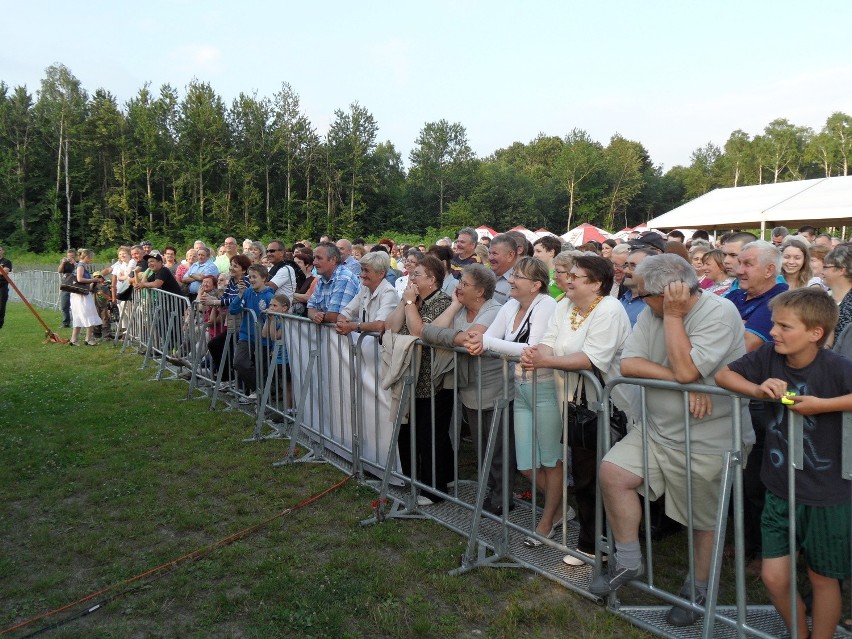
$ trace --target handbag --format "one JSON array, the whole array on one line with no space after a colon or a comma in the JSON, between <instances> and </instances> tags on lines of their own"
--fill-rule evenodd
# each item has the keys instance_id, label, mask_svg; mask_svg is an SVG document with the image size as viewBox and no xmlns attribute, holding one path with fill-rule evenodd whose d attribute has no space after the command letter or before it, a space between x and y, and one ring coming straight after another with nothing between
<instances>
[{"instance_id":1,"label":"handbag","mask_svg":"<svg viewBox=\"0 0 852 639\"><path fill-rule=\"evenodd\" d=\"M60 285L60 291L82 295L88 295L91 291L91 284L82 284L76 281L76 269L70 273L63 275Z\"/></svg>"},{"instance_id":2,"label":"handbag","mask_svg":"<svg viewBox=\"0 0 852 639\"><path fill-rule=\"evenodd\" d=\"M573 395L574 400L566 403L567 445L573 448L579 448L596 451L598 439L598 413L588 408L583 377L579 376L577 387ZM610 419L610 443L614 444L626 435L627 425L627 418L624 412L616 408L610 399L608 399ZM603 386L603 381L599 370L594 367L594 371Z\"/></svg>"}]
</instances>

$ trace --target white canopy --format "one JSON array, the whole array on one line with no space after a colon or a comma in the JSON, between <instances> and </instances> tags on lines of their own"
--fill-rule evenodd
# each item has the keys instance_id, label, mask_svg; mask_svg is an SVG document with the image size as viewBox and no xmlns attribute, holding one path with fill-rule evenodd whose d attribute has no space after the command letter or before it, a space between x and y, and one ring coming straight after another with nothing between
<instances>
[{"instance_id":1,"label":"white canopy","mask_svg":"<svg viewBox=\"0 0 852 639\"><path fill-rule=\"evenodd\" d=\"M792 182L719 189L714 190L646 223L650 227L668 229L684 227L694 229L770 228L781 225L795 228L807 224L818 226L843 226L852 225L852 175Z\"/></svg>"}]
</instances>

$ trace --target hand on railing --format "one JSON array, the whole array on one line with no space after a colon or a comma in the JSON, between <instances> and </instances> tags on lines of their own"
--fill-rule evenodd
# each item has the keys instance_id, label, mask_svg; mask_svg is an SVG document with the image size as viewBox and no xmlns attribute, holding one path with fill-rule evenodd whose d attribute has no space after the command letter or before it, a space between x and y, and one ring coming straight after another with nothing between
<instances>
[{"instance_id":1,"label":"hand on railing","mask_svg":"<svg viewBox=\"0 0 852 639\"><path fill-rule=\"evenodd\" d=\"M712 414L712 401L710 395L704 393L690 392L689 395L689 406L690 414L697 419L699 419Z\"/></svg>"}]
</instances>

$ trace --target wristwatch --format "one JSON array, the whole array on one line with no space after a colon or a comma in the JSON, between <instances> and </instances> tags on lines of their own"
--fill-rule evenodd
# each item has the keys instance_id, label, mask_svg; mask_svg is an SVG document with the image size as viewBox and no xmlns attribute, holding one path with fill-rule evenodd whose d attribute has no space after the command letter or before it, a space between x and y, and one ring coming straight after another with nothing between
<instances>
[{"instance_id":1,"label":"wristwatch","mask_svg":"<svg viewBox=\"0 0 852 639\"><path fill-rule=\"evenodd\" d=\"M409 300L405 302L406 307L407 306L410 305L414 303L412 300Z\"/></svg>"}]
</instances>

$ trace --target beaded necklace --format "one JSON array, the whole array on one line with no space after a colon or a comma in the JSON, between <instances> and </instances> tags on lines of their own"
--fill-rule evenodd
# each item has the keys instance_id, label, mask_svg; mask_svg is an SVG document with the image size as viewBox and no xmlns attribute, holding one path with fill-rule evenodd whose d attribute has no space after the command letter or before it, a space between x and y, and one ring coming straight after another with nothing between
<instances>
[{"instance_id":1,"label":"beaded necklace","mask_svg":"<svg viewBox=\"0 0 852 639\"><path fill-rule=\"evenodd\" d=\"M575 305L572 310L569 316L570 325L573 331L577 331L586 319L601 301L605 296L598 296L590 306L585 315L578 318L579 314L579 307Z\"/></svg>"}]
</instances>

